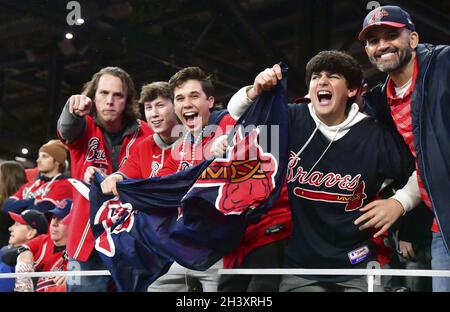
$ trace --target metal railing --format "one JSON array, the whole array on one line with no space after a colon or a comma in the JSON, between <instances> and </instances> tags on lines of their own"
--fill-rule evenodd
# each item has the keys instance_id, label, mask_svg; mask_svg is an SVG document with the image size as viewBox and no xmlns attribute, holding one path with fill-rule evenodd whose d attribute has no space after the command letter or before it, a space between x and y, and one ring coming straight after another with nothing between
<instances>
[{"instance_id":1,"label":"metal railing","mask_svg":"<svg viewBox=\"0 0 450 312\"><path fill-rule=\"evenodd\" d=\"M377 277L384 276L407 276L430 277L450 277L450 270L415 270L393 269L211 269L204 272L216 273L222 275L338 275L367 276L368 288L368 292L373 292L375 283ZM91 271L61 271L39 272L15 273L0 273L0 278L43 277L70 276L76 277L81 276L110 276L109 270L93 270ZM185 274L187 269L179 268L175 268L169 270L166 274L170 275L181 274Z\"/></svg>"}]
</instances>

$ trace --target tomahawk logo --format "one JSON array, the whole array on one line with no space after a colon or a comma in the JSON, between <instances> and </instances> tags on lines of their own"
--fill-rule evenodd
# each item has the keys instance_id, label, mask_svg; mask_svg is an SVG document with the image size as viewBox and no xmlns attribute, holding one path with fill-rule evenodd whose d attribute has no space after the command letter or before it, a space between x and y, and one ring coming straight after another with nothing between
<instances>
[{"instance_id":1,"label":"tomahawk logo","mask_svg":"<svg viewBox=\"0 0 450 312\"><path fill-rule=\"evenodd\" d=\"M225 215L232 214L239 215L248 208L253 209L266 200L275 187L275 178L278 168L278 164L276 159L271 153L266 153L258 143L258 137L261 129L256 128L251 131L247 137L243 138L241 127L234 136L234 145L228 151L226 158L216 159L203 172L191 189L200 188L214 188L218 187L218 194L215 201L215 207Z\"/></svg>"},{"instance_id":2,"label":"tomahawk logo","mask_svg":"<svg viewBox=\"0 0 450 312\"><path fill-rule=\"evenodd\" d=\"M112 234L117 234L125 231L130 232L134 224L135 211L133 209L132 205L128 203L124 204L116 199L112 199L103 203L97 212L94 221L94 225L101 224L105 230L95 241L95 249L112 258L115 254L115 246L112 238Z\"/></svg>"},{"instance_id":3,"label":"tomahawk logo","mask_svg":"<svg viewBox=\"0 0 450 312\"><path fill-rule=\"evenodd\" d=\"M298 187L294 187L294 194L299 197L305 198L310 200L321 201L336 203L345 203L345 212L350 212L360 208L363 206L363 201L368 197L365 193L365 183L363 180L354 191L352 194L343 194L327 192L309 190L304 188Z\"/></svg>"}]
</instances>

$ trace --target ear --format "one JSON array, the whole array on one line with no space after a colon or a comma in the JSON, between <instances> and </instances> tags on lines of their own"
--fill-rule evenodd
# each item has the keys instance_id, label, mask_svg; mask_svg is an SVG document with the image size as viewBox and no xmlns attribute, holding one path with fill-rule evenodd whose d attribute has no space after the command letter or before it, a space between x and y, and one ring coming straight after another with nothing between
<instances>
[{"instance_id":1,"label":"ear","mask_svg":"<svg viewBox=\"0 0 450 312\"><path fill-rule=\"evenodd\" d=\"M212 109L214 107L215 99L213 96L210 96L208 99L208 105L209 109Z\"/></svg>"},{"instance_id":2,"label":"ear","mask_svg":"<svg viewBox=\"0 0 450 312\"><path fill-rule=\"evenodd\" d=\"M410 33L409 38L411 48L415 49L418 46L419 42L419 35L416 31Z\"/></svg>"},{"instance_id":3,"label":"ear","mask_svg":"<svg viewBox=\"0 0 450 312\"><path fill-rule=\"evenodd\" d=\"M358 88L353 88L355 89L349 89L348 92L348 98L352 98L353 97L357 94L358 90Z\"/></svg>"},{"instance_id":4,"label":"ear","mask_svg":"<svg viewBox=\"0 0 450 312\"><path fill-rule=\"evenodd\" d=\"M38 233L36 229L33 228L29 231L28 232L26 236L27 240L31 240L32 239L38 235Z\"/></svg>"}]
</instances>

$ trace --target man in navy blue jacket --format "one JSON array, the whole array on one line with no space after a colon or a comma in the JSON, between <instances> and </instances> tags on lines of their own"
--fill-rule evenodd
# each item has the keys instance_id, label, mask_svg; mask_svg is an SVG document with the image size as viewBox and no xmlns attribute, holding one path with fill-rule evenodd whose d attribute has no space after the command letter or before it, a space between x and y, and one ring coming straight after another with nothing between
<instances>
[{"instance_id":1,"label":"man in navy blue jacket","mask_svg":"<svg viewBox=\"0 0 450 312\"><path fill-rule=\"evenodd\" d=\"M434 213L432 249L432 270L450 270L450 264L450 162L450 124L448 120L450 116L450 46L436 46L428 44L419 44L419 36L409 14L397 6L382 6L370 12L365 18L359 39L365 42L365 49L371 63L383 72L388 73L388 77L385 83L375 88L365 95L365 110L381 121L395 128L408 145L416 160L416 169L409 181L411 200L409 206L404 210L410 210L422 200ZM450 278L433 278L433 291L450 291ZM394 204L392 198L384 201L378 201L377 206Z\"/></svg>"}]
</instances>

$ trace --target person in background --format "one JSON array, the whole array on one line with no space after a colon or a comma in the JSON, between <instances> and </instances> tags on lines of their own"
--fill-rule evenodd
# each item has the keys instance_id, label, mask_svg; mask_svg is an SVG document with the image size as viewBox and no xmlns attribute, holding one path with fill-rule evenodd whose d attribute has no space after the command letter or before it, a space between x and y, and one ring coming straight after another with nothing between
<instances>
[{"instance_id":1,"label":"person in background","mask_svg":"<svg viewBox=\"0 0 450 312\"><path fill-rule=\"evenodd\" d=\"M46 234L48 230L48 222L44 214L36 210L25 210L19 215L10 212L8 216L13 222L9 229L10 235L8 245L1 248L0 251L0 273L15 273L14 264L10 258L17 256L17 248L39 235ZM0 279L0 292L10 292L14 291L15 283L15 278L9 279Z\"/></svg>"},{"instance_id":2,"label":"person in background","mask_svg":"<svg viewBox=\"0 0 450 312\"><path fill-rule=\"evenodd\" d=\"M9 239L9 228L13 223L10 217L6 214L2 213L4 202L11 196L19 190L19 188L27 182L25 171L22 165L15 161L5 161L0 164L0 246L3 246L7 244Z\"/></svg>"},{"instance_id":3,"label":"person in background","mask_svg":"<svg viewBox=\"0 0 450 312\"><path fill-rule=\"evenodd\" d=\"M56 207L48 212L51 218L49 233L41 235L21 245L17 251L17 262L15 266L16 272L34 272L57 271L67 271L68 258L65 251L67 239L67 225L61 221L69 214L72 207L72 202L69 198L63 207ZM39 277L35 286L30 278L16 278L15 289L16 292L27 292L31 291L42 292L66 292L66 277L62 276L54 277ZM16 220L21 220L23 216L11 213L10 216Z\"/></svg>"},{"instance_id":4,"label":"person in background","mask_svg":"<svg viewBox=\"0 0 450 312\"><path fill-rule=\"evenodd\" d=\"M67 178L63 173L65 169L65 163L67 159L67 147L58 140L51 140L40 147L37 162L37 166L39 170L39 174L38 178L25 184L13 195L4 203L3 213L11 212L20 213L27 209L34 209L42 212L46 212L58 206L65 204L65 199L72 197L72 188Z\"/></svg>"}]
</instances>

